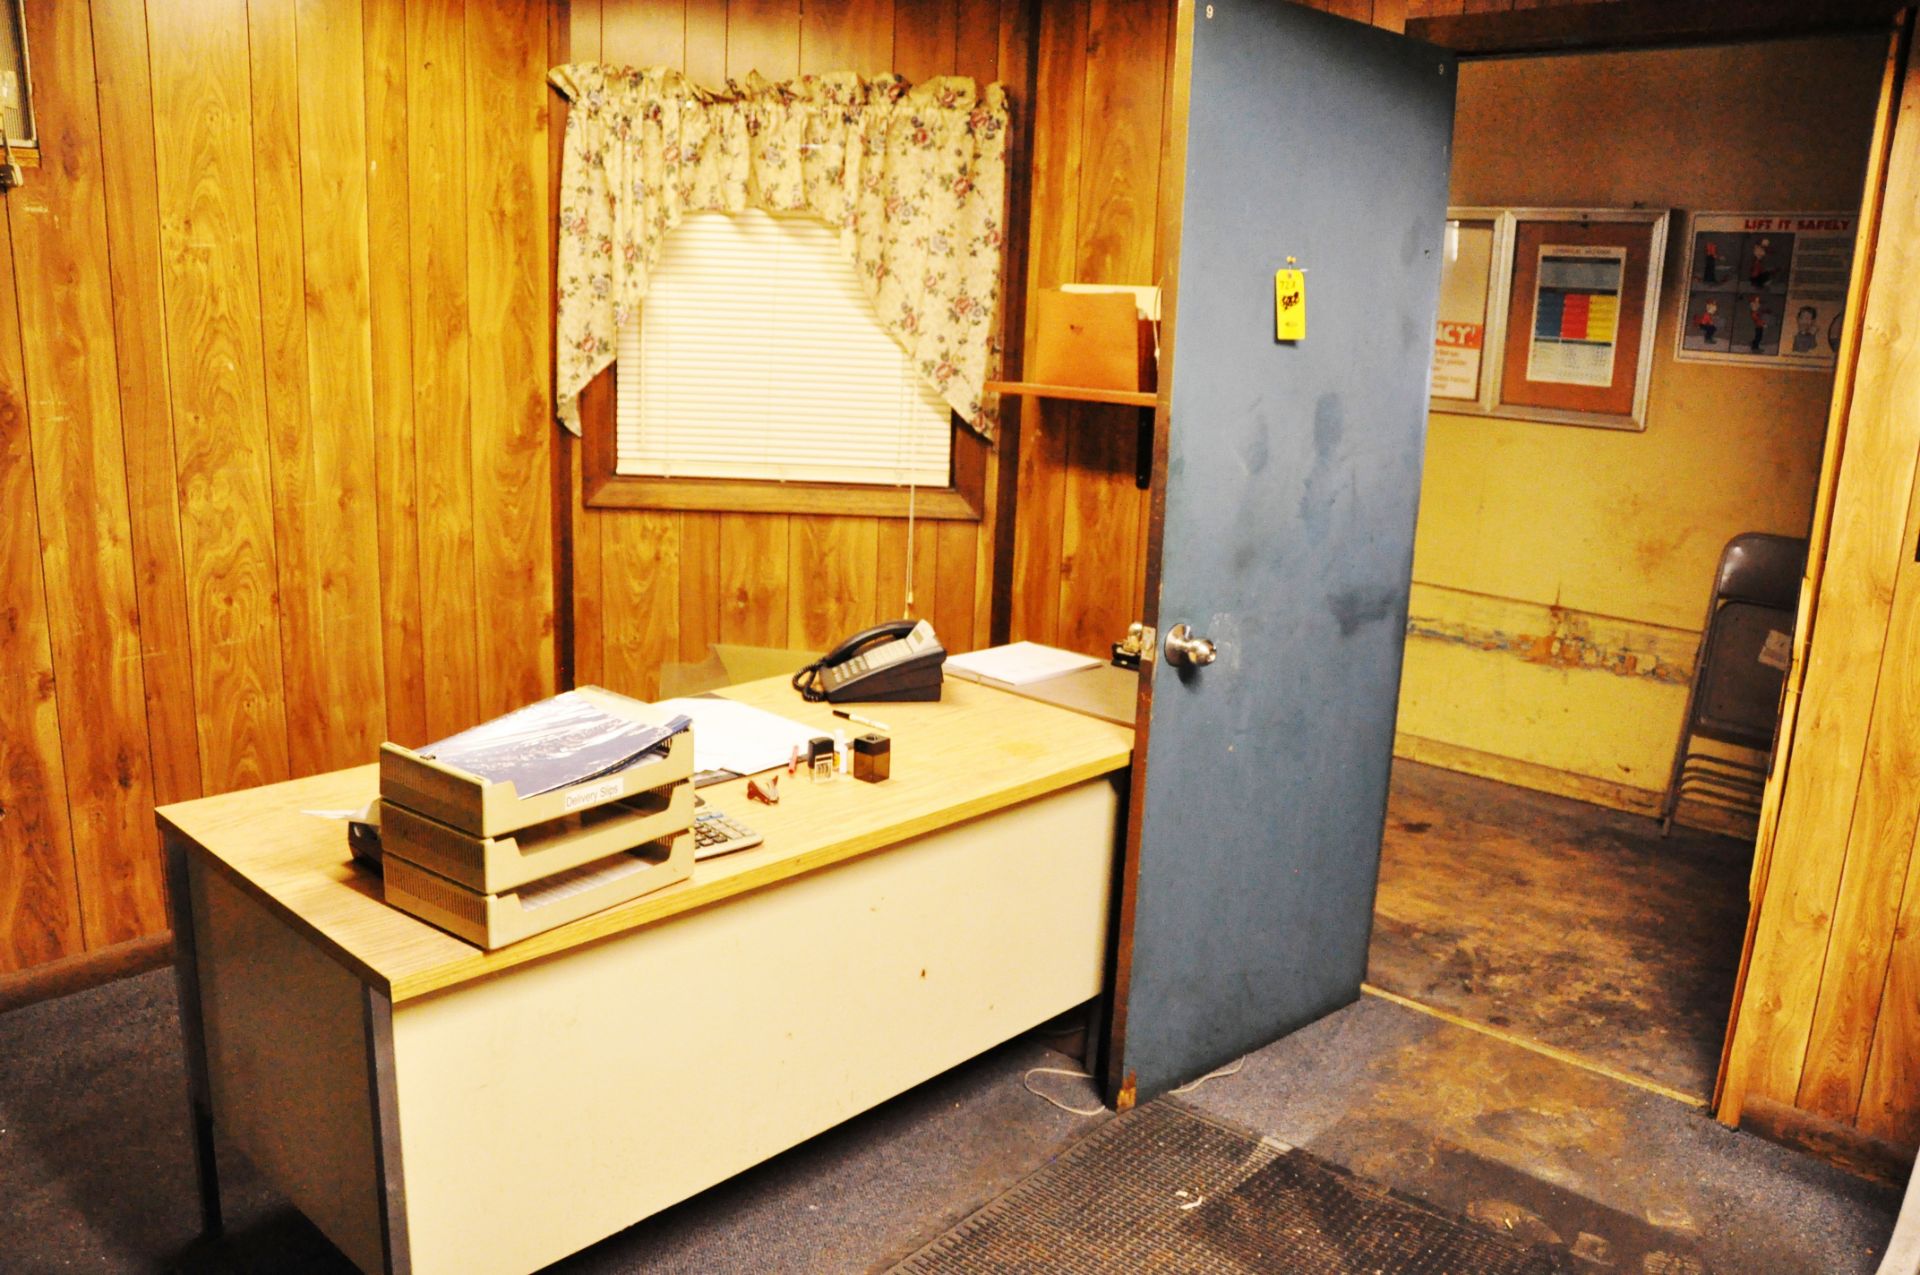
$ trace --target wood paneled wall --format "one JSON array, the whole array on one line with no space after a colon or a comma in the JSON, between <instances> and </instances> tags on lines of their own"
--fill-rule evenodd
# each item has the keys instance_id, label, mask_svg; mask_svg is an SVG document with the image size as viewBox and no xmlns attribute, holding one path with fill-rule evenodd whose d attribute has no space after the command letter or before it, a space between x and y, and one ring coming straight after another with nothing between
<instances>
[{"instance_id":1,"label":"wood paneled wall","mask_svg":"<svg viewBox=\"0 0 1920 1275\"><path fill-rule=\"evenodd\" d=\"M1037 63L1028 276L1029 294L1067 282L1149 284L1160 281L1157 212L1175 5L1139 4L1123 0L1063 0L1041 5L1036 54ZM1139 411L1122 406L1029 399L1022 402L1017 513L1010 604L1010 636L1103 655L1141 613L1144 582L1147 494L1135 486Z\"/></svg>"},{"instance_id":2,"label":"wood paneled wall","mask_svg":"<svg viewBox=\"0 0 1920 1275\"><path fill-rule=\"evenodd\" d=\"M1731 1123L1760 1098L1911 1148L1920 1144L1920 770L1920 461L1920 417L1911 406L1920 392L1920 300L1903 284L1920 266L1920 66L1909 66L1886 158L1884 195L1854 368L1842 370L1843 448L1838 454L1837 481L1816 518L1811 640L1798 653L1793 678L1804 674L1784 756L1776 759L1777 823L1763 830L1755 932L1736 1015L1720 1115Z\"/></svg>"},{"instance_id":3,"label":"wood paneled wall","mask_svg":"<svg viewBox=\"0 0 1920 1275\"><path fill-rule=\"evenodd\" d=\"M581 505L578 447L569 441L576 679L644 696L655 694L662 664L702 661L713 642L820 650L852 631L904 613L910 551L916 615L930 619L950 650L966 650L987 640L992 575L993 507L984 523L916 521L910 542L905 518L587 509ZM571 0L568 56L572 61L671 66L710 86L757 71L772 79L847 69L868 75L897 72L914 81L945 74L969 75L984 83L1016 74L1025 50L1009 45L1018 29L998 0L857 0L833 4L792 0ZM988 492L995 488L997 457L989 467Z\"/></svg>"},{"instance_id":4,"label":"wood paneled wall","mask_svg":"<svg viewBox=\"0 0 1920 1275\"><path fill-rule=\"evenodd\" d=\"M153 805L370 760L381 738L420 742L550 691L555 674L550 508L548 65L552 13L542 1L359 0L30 0L26 6L43 160L6 199L0 275L0 972L103 947L166 929Z\"/></svg>"}]
</instances>

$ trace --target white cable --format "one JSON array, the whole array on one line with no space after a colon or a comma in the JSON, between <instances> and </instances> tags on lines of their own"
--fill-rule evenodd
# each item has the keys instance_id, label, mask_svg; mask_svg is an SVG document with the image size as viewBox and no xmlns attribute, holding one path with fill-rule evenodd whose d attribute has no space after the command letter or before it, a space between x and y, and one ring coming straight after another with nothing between
<instances>
[{"instance_id":1,"label":"white cable","mask_svg":"<svg viewBox=\"0 0 1920 1275\"><path fill-rule=\"evenodd\" d=\"M1041 1067L1028 1070L1023 1077L1023 1086L1028 1092L1061 1109L1077 1115L1091 1116L1103 1113L1108 1109L1103 1105L1088 1109L1071 1106L1032 1087L1031 1080L1034 1075L1055 1075L1091 1080L1091 1074L1080 1070ZM1233 1062L1169 1092L1175 1095L1191 1092L1210 1080L1236 1075L1244 1068L1245 1055Z\"/></svg>"},{"instance_id":2,"label":"white cable","mask_svg":"<svg viewBox=\"0 0 1920 1275\"><path fill-rule=\"evenodd\" d=\"M1211 1079L1228 1077L1239 1073L1244 1067L1245 1055L1234 1062L1207 1074L1186 1085L1174 1089L1169 1092L1176 1095L1190 1092Z\"/></svg>"},{"instance_id":3,"label":"white cable","mask_svg":"<svg viewBox=\"0 0 1920 1275\"><path fill-rule=\"evenodd\" d=\"M1032 1076L1043 1074L1065 1076L1078 1079L1093 1079L1089 1073L1071 1069L1049 1068L1032 1068L1023 1075L1023 1086L1030 1093L1065 1111L1082 1116L1092 1116L1102 1114L1108 1109L1103 1105L1087 1108L1074 1107L1034 1088L1031 1083Z\"/></svg>"}]
</instances>

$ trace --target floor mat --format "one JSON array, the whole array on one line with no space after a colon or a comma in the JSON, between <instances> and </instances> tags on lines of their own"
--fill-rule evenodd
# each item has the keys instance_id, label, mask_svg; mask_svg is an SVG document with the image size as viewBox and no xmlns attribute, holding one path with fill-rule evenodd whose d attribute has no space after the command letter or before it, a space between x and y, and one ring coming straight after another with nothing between
<instances>
[{"instance_id":1,"label":"floor mat","mask_svg":"<svg viewBox=\"0 0 1920 1275\"><path fill-rule=\"evenodd\" d=\"M1161 1099L1112 1122L894 1268L895 1275L1139 1275L1144 1272L1220 1275L1283 1272L1287 1275L1551 1275L1572 1269L1555 1250L1519 1245L1349 1174L1299 1149L1289 1149L1214 1121L1173 1100Z\"/></svg>"}]
</instances>

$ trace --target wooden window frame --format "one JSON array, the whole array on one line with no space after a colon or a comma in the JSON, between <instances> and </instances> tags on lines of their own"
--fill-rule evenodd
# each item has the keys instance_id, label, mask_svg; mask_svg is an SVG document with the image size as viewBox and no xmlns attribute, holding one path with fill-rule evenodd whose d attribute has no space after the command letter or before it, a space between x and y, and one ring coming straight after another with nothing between
<instances>
[{"instance_id":1,"label":"wooden window frame","mask_svg":"<svg viewBox=\"0 0 1920 1275\"><path fill-rule=\"evenodd\" d=\"M980 522L984 516L988 443L953 417L949 486L915 488L843 483L644 476L617 473L616 413L617 361L594 378L580 394L584 503L593 508L781 514L907 517L910 513L919 519Z\"/></svg>"}]
</instances>

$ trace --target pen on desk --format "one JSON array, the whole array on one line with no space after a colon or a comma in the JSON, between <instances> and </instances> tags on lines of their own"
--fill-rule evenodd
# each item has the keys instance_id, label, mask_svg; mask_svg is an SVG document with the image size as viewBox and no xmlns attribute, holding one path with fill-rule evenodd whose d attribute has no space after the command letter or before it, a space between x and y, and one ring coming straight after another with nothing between
<instances>
[{"instance_id":1,"label":"pen on desk","mask_svg":"<svg viewBox=\"0 0 1920 1275\"><path fill-rule=\"evenodd\" d=\"M872 728L890 732L891 728L884 723L862 715L839 709L832 709L833 715Z\"/></svg>"}]
</instances>

